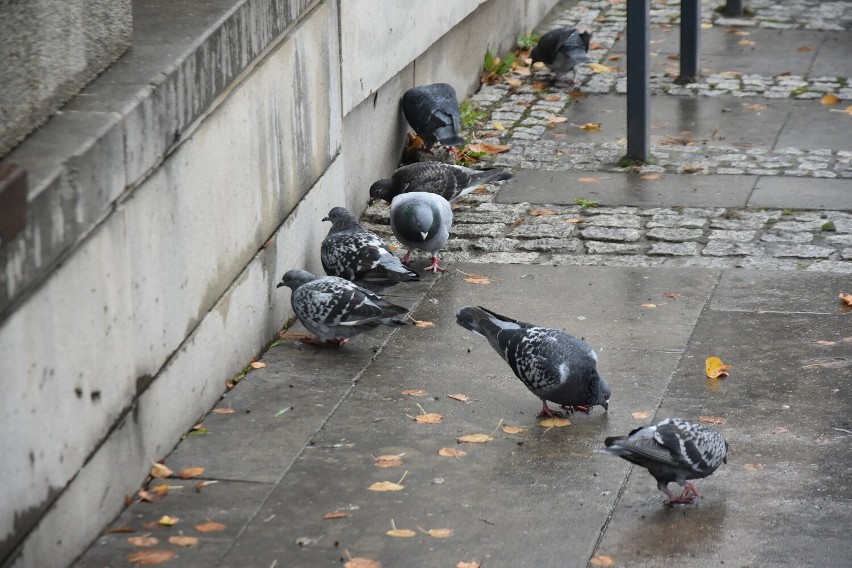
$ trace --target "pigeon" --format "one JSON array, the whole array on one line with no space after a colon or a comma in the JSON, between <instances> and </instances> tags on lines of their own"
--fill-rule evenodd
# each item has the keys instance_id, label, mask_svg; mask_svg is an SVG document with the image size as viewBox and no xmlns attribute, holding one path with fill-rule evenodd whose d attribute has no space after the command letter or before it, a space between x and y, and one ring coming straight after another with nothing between
<instances>
[{"instance_id":1,"label":"pigeon","mask_svg":"<svg viewBox=\"0 0 852 568\"><path fill-rule=\"evenodd\" d=\"M588 413L593 405L601 405L607 411L611 392L609 387L596 370L597 356L591 347L582 340L560 331L517 321L501 315L482 307L465 306L456 313L457 323L466 329L485 337L493 348L499 353L530 391L541 399L543 407L538 417L550 417L560 415L548 406L548 401L559 404L568 411L580 411Z\"/></svg>"},{"instance_id":2,"label":"pigeon","mask_svg":"<svg viewBox=\"0 0 852 568\"><path fill-rule=\"evenodd\" d=\"M592 60L588 53L591 35L588 31L579 33L575 28L562 27L549 31L543 35L531 53L532 63L543 62L555 73L567 73L573 70L572 84L576 78L576 65L590 63Z\"/></svg>"},{"instance_id":3,"label":"pigeon","mask_svg":"<svg viewBox=\"0 0 852 568\"><path fill-rule=\"evenodd\" d=\"M511 178L513 174L503 169L480 170L437 162L419 162L403 166L396 170L391 178L378 180L370 187L370 195L372 199L380 198L390 203L398 194L418 191L438 194L450 201L467 194L484 184Z\"/></svg>"},{"instance_id":4,"label":"pigeon","mask_svg":"<svg viewBox=\"0 0 852 568\"><path fill-rule=\"evenodd\" d=\"M606 448L597 451L618 456L630 462L645 468L657 481L657 487L669 497L665 504L682 503L692 503L691 493L701 499L701 493L687 480L708 477L723 463L727 463L728 443L718 431L683 419L669 418L632 430L627 436L609 437L604 441ZM681 496L675 496L667 487L671 481L685 487Z\"/></svg>"},{"instance_id":5,"label":"pigeon","mask_svg":"<svg viewBox=\"0 0 852 568\"><path fill-rule=\"evenodd\" d=\"M402 107L405 118L411 127L430 149L437 144L449 147L451 152L455 153L455 146L462 146L467 142L460 136L461 118L460 109L455 90L451 85L444 83L437 83L411 88L404 93L402 99Z\"/></svg>"},{"instance_id":6,"label":"pigeon","mask_svg":"<svg viewBox=\"0 0 852 568\"><path fill-rule=\"evenodd\" d=\"M292 289L291 302L294 311L301 322L317 339L308 339L303 342L318 344L327 343L343 346L351 337L381 325L404 325L405 322L394 318L407 313L407 309L389 302L370 291L336 276L318 276L303 270L288 270L277 287L288 286Z\"/></svg>"},{"instance_id":7,"label":"pigeon","mask_svg":"<svg viewBox=\"0 0 852 568\"><path fill-rule=\"evenodd\" d=\"M321 245L321 262L327 275L340 277L368 288L390 286L404 281L419 280L419 275L405 266L389 249L382 239L376 234L365 229L360 225L352 212L342 207L334 207L322 221L331 221L332 226Z\"/></svg>"},{"instance_id":8,"label":"pigeon","mask_svg":"<svg viewBox=\"0 0 852 568\"><path fill-rule=\"evenodd\" d=\"M408 250L402 261L405 265L411 261L411 254L414 249L430 252L432 256L431 264L423 270L431 270L433 273L446 270L438 265L438 252L447 243L453 215L449 202L438 194L423 192L410 192L402 194L392 199L390 213L390 225L395 236Z\"/></svg>"}]
</instances>

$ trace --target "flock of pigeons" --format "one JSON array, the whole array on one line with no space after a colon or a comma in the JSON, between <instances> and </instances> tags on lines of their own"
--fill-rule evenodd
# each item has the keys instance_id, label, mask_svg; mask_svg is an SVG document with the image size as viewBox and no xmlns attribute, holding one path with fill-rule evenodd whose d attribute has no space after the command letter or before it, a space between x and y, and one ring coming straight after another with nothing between
<instances>
[{"instance_id":1,"label":"flock of pigeons","mask_svg":"<svg viewBox=\"0 0 852 568\"><path fill-rule=\"evenodd\" d=\"M305 343L344 345L351 337L381 325L405 325L408 310L386 300L376 292L399 283L419 280L420 275L409 266L413 249L431 253L431 263L424 269L444 273L437 256L448 240L453 215L450 202L486 183L508 179L513 175L504 169L479 170L435 161L425 161L402 166L388 179L379 180L370 187L370 197L390 202L390 224L395 237L409 250L401 260L377 234L363 228L350 210L335 206L323 220L333 224L321 247L321 262L327 276L318 276L303 270L289 270L278 285L290 287L292 308L301 322L317 339L304 339ZM547 405L549 400L568 412L589 412L597 404L608 410L611 389L596 371L597 355L585 341L564 332L517 321L482 307L466 306L456 312L457 324L487 339L526 387L542 401L541 418L560 415ZM709 476L726 460L728 444L718 431L683 419L669 418L631 431L627 436L607 438L601 452L615 455L648 469L668 498L667 503L692 503L692 496L702 497L690 480ZM460 133L460 109L454 88L444 82L412 88L403 95L402 106L406 120L429 149L440 144L452 155L466 142ZM555 72L571 72L579 64L588 63L589 35L572 28L558 28L545 34L531 53L533 61L542 61ZM685 488L680 496L673 494L667 487L672 481Z\"/></svg>"}]
</instances>

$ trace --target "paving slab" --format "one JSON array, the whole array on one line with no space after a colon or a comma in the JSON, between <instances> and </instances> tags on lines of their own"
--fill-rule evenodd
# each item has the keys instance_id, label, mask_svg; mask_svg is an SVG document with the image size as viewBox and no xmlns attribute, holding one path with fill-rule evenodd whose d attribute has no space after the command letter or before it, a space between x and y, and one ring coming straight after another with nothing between
<instances>
[{"instance_id":1,"label":"paving slab","mask_svg":"<svg viewBox=\"0 0 852 568\"><path fill-rule=\"evenodd\" d=\"M826 32L810 70L811 76L818 77L825 76L852 77L852 58L848 57L852 49L852 35L847 31L841 32Z\"/></svg>"},{"instance_id":2,"label":"paving slab","mask_svg":"<svg viewBox=\"0 0 852 568\"><path fill-rule=\"evenodd\" d=\"M501 186L496 199L497 203L532 203L562 205L575 205L578 198L598 201L600 205L718 207L745 207L757 179L753 176L727 175L723 178L698 174L664 174L658 179L641 179L644 174L612 172L591 175L587 172L568 171L518 170L513 177ZM579 181L591 177L597 178L597 182L591 183Z\"/></svg>"},{"instance_id":3,"label":"paving slab","mask_svg":"<svg viewBox=\"0 0 852 568\"><path fill-rule=\"evenodd\" d=\"M837 108L824 106L817 99L805 101L791 101L792 106L775 143L776 148L794 147L802 149L825 149L852 150L852 135L850 135L850 117L846 114L831 112ZM822 126L814 128L815 123Z\"/></svg>"},{"instance_id":4,"label":"paving slab","mask_svg":"<svg viewBox=\"0 0 852 568\"><path fill-rule=\"evenodd\" d=\"M852 208L852 179L824 179L785 177L771 176L773 177L761 177L757 182L747 204L750 207L777 207L799 209L843 210Z\"/></svg>"}]
</instances>

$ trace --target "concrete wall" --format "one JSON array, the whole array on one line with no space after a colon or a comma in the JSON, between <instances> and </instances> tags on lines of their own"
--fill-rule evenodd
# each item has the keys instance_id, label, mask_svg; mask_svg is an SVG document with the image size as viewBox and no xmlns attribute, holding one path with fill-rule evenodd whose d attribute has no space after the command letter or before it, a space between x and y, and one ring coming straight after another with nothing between
<instances>
[{"instance_id":1,"label":"concrete wall","mask_svg":"<svg viewBox=\"0 0 852 568\"><path fill-rule=\"evenodd\" d=\"M370 182L393 171L406 129L399 110L400 93L415 84L443 79L467 94L475 85L486 46L508 49L518 34L534 26L554 0L495 0L462 2L449 15L419 6L417 25L426 29L386 60L381 51L364 49L370 27L407 35L397 16L406 3L388 1L384 12L349 10L359 1L199 0L192 19L185 4L150 0L135 15L138 28L133 52L9 157L29 170L31 219L26 231L0 249L5 304L0 304L0 360L4 389L0 410L0 479L0 558L9 566L62 566L82 551L143 481L151 459L161 459L224 391L224 383L257 354L291 315L286 296L274 287L283 272L297 266L320 272L318 246L327 229L319 221L333 205L363 206ZM161 69L167 51L177 59ZM193 25L201 39L185 33Z\"/></svg>"},{"instance_id":2,"label":"concrete wall","mask_svg":"<svg viewBox=\"0 0 852 568\"><path fill-rule=\"evenodd\" d=\"M130 45L132 29L131 0L41 0L13 1L3 0L0 4L0 116L0 158L6 154L125 51Z\"/></svg>"}]
</instances>

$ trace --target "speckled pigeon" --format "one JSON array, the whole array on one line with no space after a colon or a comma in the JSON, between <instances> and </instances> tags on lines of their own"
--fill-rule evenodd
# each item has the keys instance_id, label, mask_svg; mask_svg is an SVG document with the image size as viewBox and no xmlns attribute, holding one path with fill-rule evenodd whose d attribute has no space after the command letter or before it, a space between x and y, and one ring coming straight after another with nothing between
<instances>
[{"instance_id":1,"label":"speckled pigeon","mask_svg":"<svg viewBox=\"0 0 852 568\"><path fill-rule=\"evenodd\" d=\"M590 63L592 60L588 53L591 35L589 32L578 32L575 28L563 27L548 31L543 35L538 43L531 52L532 63L543 62L555 73L567 73L573 70L574 74L571 83L576 79L576 65Z\"/></svg>"},{"instance_id":2,"label":"speckled pigeon","mask_svg":"<svg viewBox=\"0 0 852 568\"><path fill-rule=\"evenodd\" d=\"M310 332L317 336L317 340L302 340L308 343L326 343L344 345L351 337L381 325L404 325L405 322L394 318L407 313L407 309L389 302L372 292L341 278L333 276L318 276L303 270L290 270L285 273L277 287L288 286L292 289L291 302L294 311L301 322Z\"/></svg>"},{"instance_id":3,"label":"speckled pigeon","mask_svg":"<svg viewBox=\"0 0 852 568\"><path fill-rule=\"evenodd\" d=\"M360 225L352 212L342 207L334 207L322 221L331 221L332 226L321 245L321 262L327 275L340 277L368 288L389 286L404 281L419 280L419 275L405 266L389 249L382 239L376 234L365 229Z\"/></svg>"},{"instance_id":4,"label":"speckled pigeon","mask_svg":"<svg viewBox=\"0 0 852 568\"><path fill-rule=\"evenodd\" d=\"M701 499L701 493L687 480L708 477L723 463L727 463L728 443L718 431L683 419L669 418L632 430L628 436L605 438L605 448L597 451L621 457L630 462L645 468L657 481L657 487L669 497L665 504L693 502L690 492ZM686 488L680 496L675 496L667 487L673 481Z\"/></svg>"},{"instance_id":5,"label":"speckled pigeon","mask_svg":"<svg viewBox=\"0 0 852 568\"><path fill-rule=\"evenodd\" d=\"M601 405L607 411L611 392L609 387L596 370L597 356L591 347L582 340L557 330L520 322L498 314L482 307L467 306L460 309L456 315L458 325L485 337L493 348L499 353L530 391L542 400L542 409L538 417L559 415L546 404L550 401L559 404L568 411L580 411L588 413L593 405Z\"/></svg>"},{"instance_id":6,"label":"speckled pigeon","mask_svg":"<svg viewBox=\"0 0 852 568\"><path fill-rule=\"evenodd\" d=\"M438 194L450 201L471 192L481 185L511 178L512 174L506 170L497 168L488 170L480 170L437 162L419 162L399 167L390 178L379 180L372 184L370 191L371 199L380 198L388 202L398 195L407 192L426 192Z\"/></svg>"},{"instance_id":7,"label":"speckled pigeon","mask_svg":"<svg viewBox=\"0 0 852 568\"><path fill-rule=\"evenodd\" d=\"M467 142L459 134L461 118L459 105L455 90L451 85L444 83L437 83L411 88L404 93L402 100L402 107L405 118L414 131L421 137L428 148L438 144L452 148L463 145Z\"/></svg>"},{"instance_id":8,"label":"speckled pigeon","mask_svg":"<svg viewBox=\"0 0 852 568\"><path fill-rule=\"evenodd\" d=\"M390 218L390 225L395 236L408 250L401 262L410 263L412 251L416 249L426 251L432 254L431 264L423 270L445 272L438 264L438 253L447 243L453 215L449 202L438 194L422 192L409 192L395 197L391 203Z\"/></svg>"}]
</instances>

